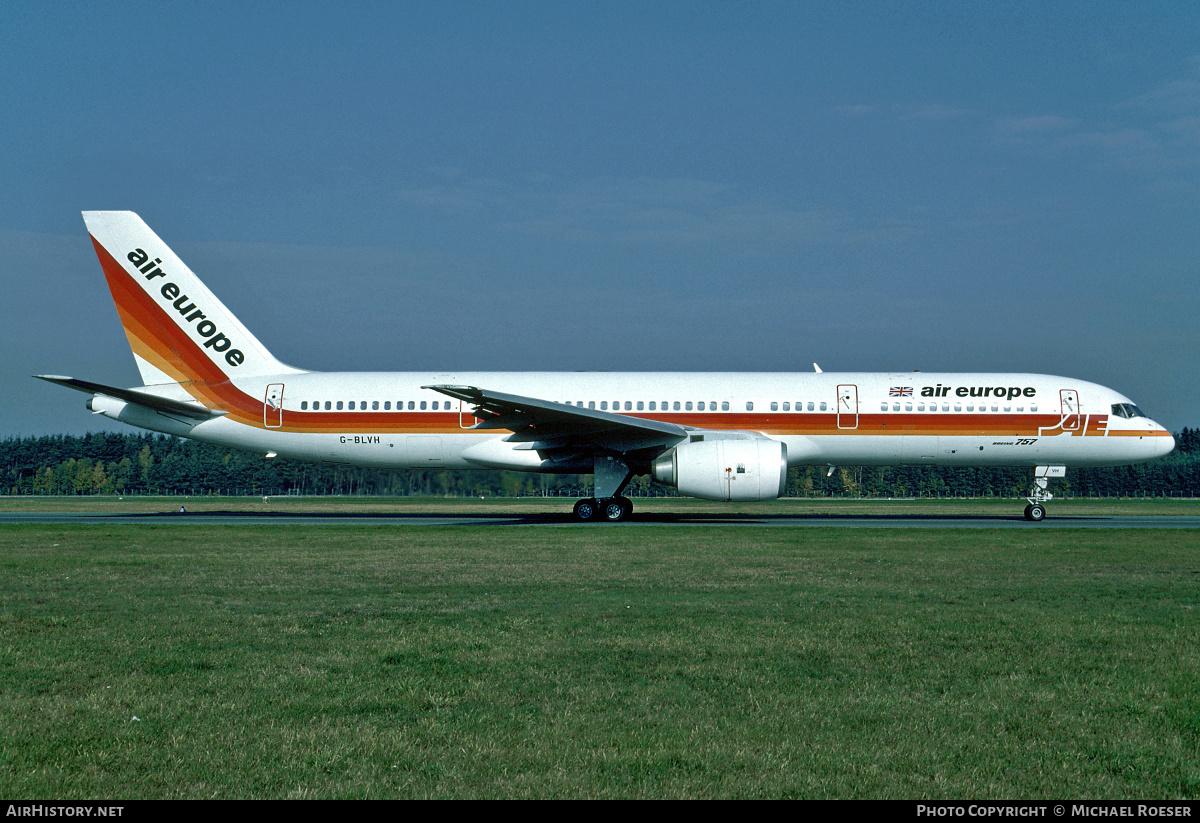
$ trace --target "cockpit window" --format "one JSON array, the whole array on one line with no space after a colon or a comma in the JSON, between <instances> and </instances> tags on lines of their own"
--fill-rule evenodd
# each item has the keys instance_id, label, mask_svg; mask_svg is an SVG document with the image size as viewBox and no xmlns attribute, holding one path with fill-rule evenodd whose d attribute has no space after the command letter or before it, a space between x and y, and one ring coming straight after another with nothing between
<instances>
[{"instance_id":1,"label":"cockpit window","mask_svg":"<svg viewBox=\"0 0 1200 823\"><path fill-rule=\"evenodd\" d=\"M1111 408L1112 414L1115 416L1127 419L1142 417L1147 417L1135 404L1120 403L1122 404L1113 404Z\"/></svg>"}]
</instances>

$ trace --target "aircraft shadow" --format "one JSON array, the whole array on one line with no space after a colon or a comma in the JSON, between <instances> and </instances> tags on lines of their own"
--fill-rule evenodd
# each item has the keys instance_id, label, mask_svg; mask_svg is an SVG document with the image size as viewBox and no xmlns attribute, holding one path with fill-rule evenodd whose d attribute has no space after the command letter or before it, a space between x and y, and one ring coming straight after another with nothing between
<instances>
[{"instance_id":1,"label":"aircraft shadow","mask_svg":"<svg viewBox=\"0 0 1200 823\"><path fill-rule=\"evenodd\" d=\"M578 521L569 513L515 513L511 514L408 512L259 512L211 510L195 512L173 512L116 514L98 516L128 519L180 519L194 522L208 520L233 520L247 522L385 522L404 523L431 522L470 525L611 525L598 522L585 524ZM934 525L959 522L976 524L992 522L997 523L1026 522L1020 512L1011 515L863 514L796 513L764 514L732 513L728 514L635 512L623 524L717 524L738 525L795 523L809 525L827 523L831 525L917 523ZM1059 519L1082 524L1111 519L1097 516L1073 516Z\"/></svg>"}]
</instances>

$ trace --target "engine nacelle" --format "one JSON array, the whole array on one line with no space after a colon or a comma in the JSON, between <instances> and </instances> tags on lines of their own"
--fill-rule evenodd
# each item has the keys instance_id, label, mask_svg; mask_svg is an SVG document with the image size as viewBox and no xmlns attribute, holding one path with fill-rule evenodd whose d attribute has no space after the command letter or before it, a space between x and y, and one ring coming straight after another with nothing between
<instances>
[{"instance_id":1,"label":"engine nacelle","mask_svg":"<svg viewBox=\"0 0 1200 823\"><path fill-rule=\"evenodd\" d=\"M87 401L86 407L95 414L101 414L114 420L119 420L121 414L129 405L126 401L101 394L95 394L92 398Z\"/></svg>"},{"instance_id":2,"label":"engine nacelle","mask_svg":"<svg viewBox=\"0 0 1200 823\"><path fill-rule=\"evenodd\" d=\"M657 482L677 488L684 495L710 500L733 501L756 501L776 499L784 493L787 476L787 451L784 443L764 438L747 439L715 439L683 443L653 461L651 475Z\"/></svg>"}]
</instances>

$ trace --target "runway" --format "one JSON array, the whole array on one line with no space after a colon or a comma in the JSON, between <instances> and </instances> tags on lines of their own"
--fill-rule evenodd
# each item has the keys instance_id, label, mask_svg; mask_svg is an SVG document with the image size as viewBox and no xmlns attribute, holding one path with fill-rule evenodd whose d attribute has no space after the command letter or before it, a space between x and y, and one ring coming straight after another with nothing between
<instances>
[{"instance_id":1,"label":"runway","mask_svg":"<svg viewBox=\"0 0 1200 823\"><path fill-rule=\"evenodd\" d=\"M1003 516L784 514L769 514L635 513L628 522L579 524L569 513L479 515L475 514L401 513L270 513L206 511L200 512L121 513L95 512L0 512L0 524L204 526L386 526L398 527L427 526L497 526L570 527L603 529L648 526L719 526L815 528L955 529L1022 529L1026 530L1069 529L1200 529L1200 517L1178 516L1070 516L1048 517L1040 523L1029 523L1020 514Z\"/></svg>"}]
</instances>

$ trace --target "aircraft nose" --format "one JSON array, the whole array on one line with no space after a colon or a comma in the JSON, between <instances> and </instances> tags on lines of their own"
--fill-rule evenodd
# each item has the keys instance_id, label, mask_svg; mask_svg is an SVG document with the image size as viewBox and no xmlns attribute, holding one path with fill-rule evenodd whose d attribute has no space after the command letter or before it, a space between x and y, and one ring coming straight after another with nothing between
<instances>
[{"instance_id":1,"label":"aircraft nose","mask_svg":"<svg viewBox=\"0 0 1200 823\"><path fill-rule=\"evenodd\" d=\"M1158 445L1158 456L1164 456L1169 454L1174 450L1176 443L1174 438L1165 428L1158 424L1155 424L1159 429L1166 433L1165 436L1161 436L1155 439L1161 441Z\"/></svg>"}]
</instances>

